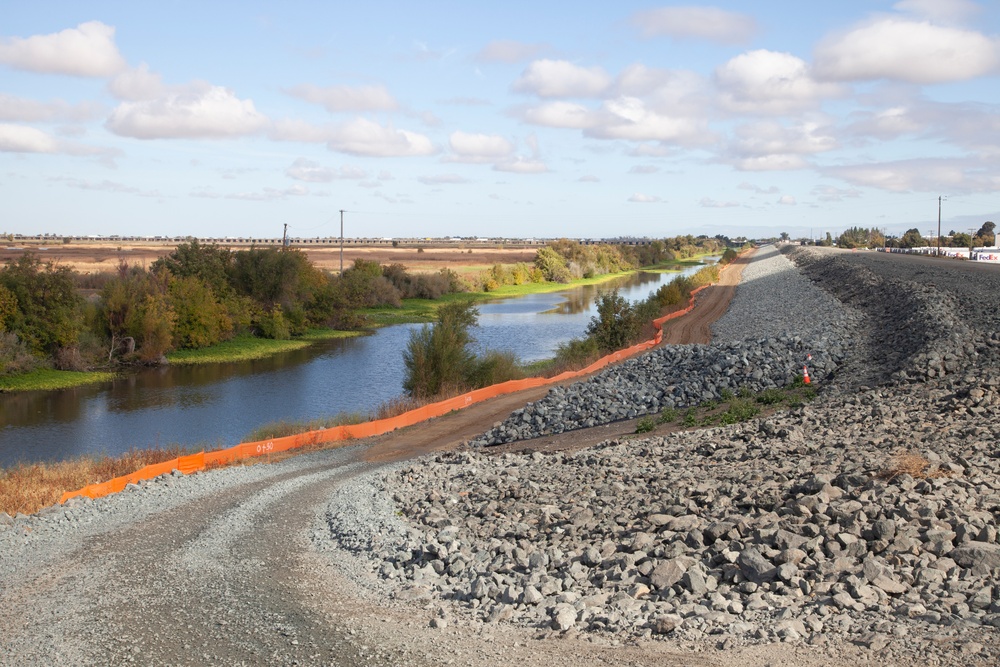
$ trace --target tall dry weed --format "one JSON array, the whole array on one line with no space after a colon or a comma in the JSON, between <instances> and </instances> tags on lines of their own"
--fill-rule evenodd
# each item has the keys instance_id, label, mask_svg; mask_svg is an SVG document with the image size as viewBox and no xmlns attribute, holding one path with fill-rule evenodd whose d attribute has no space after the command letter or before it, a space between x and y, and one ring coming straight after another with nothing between
<instances>
[{"instance_id":1,"label":"tall dry weed","mask_svg":"<svg viewBox=\"0 0 1000 667\"><path fill-rule=\"evenodd\" d=\"M949 476L951 473L932 466L931 462L923 456L915 452L903 451L892 456L884 468L876 476L881 479L890 481L902 475L908 475L915 479L941 478Z\"/></svg>"}]
</instances>

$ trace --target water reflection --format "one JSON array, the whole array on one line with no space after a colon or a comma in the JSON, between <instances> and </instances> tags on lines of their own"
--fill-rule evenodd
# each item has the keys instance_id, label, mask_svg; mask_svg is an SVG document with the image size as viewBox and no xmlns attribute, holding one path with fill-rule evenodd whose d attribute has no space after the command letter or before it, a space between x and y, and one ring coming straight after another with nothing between
<instances>
[{"instance_id":1,"label":"water reflection","mask_svg":"<svg viewBox=\"0 0 1000 667\"><path fill-rule=\"evenodd\" d=\"M183 366L148 369L107 383L52 392L0 394L0 466L20 460L56 460L86 453L120 453L130 448L173 445L220 447L237 443L258 426L279 420L308 421L343 412L367 413L401 393L404 374L401 354L415 324L382 328L367 336L333 340L263 360L204 366ZM527 362L551 357L558 344L583 335L593 314L593 301L599 293L616 288L629 300L641 299L677 274L638 274L607 284L481 304L479 326L474 332L479 348L510 350Z\"/></svg>"}]
</instances>

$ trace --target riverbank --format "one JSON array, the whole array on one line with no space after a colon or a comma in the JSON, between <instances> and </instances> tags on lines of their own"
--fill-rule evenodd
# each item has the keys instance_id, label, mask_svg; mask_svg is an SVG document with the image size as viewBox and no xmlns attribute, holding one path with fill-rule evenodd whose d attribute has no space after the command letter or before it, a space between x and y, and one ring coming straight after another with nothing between
<instances>
[{"instance_id":1,"label":"riverbank","mask_svg":"<svg viewBox=\"0 0 1000 667\"><path fill-rule=\"evenodd\" d=\"M362 310L371 327L376 328L404 324L433 322L440 307L449 303L462 302L482 303L502 299L563 291L585 286L602 284L640 272L674 272L702 264L706 254L683 260L676 260L634 270L576 280L566 283L545 282L503 286L491 292L459 292L447 294L437 299L404 299L401 308L379 307ZM351 331L315 329L300 337L288 340L263 339L245 335L211 346L194 350L177 350L166 355L167 362L172 365L217 364L256 360L305 348L322 341L366 335L366 330ZM66 371L51 369L37 369L24 374L0 377L0 392L53 391L107 382L119 374L128 372L128 367L120 370Z\"/></svg>"},{"instance_id":2,"label":"riverbank","mask_svg":"<svg viewBox=\"0 0 1000 667\"><path fill-rule=\"evenodd\" d=\"M564 283L553 282L525 283L518 285L505 285L488 292L461 292L451 293L434 300L420 299L404 299L401 308L384 307L370 308L363 311L376 327L416 323L430 323L435 321L437 310L442 306L453 302L469 303L481 303L536 294L553 293L586 286L599 285L642 272L653 273L681 272L685 269L704 264L704 259L715 255L705 254L682 260L673 260L652 266L587 278L583 278Z\"/></svg>"},{"instance_id":3,"label":"riverbank","mask_svg":"<svg viewBox=\"0 0 1000 667\"><path fill-rule=\"evenodd\" d=\"M525 393L519 393L490 401L492 409L499 412L485 417L481 416L479 406L474 406L461 411L463 420L468 420L474 430L464 437L468 438L479 433L521 403L539 398ZM362 415L352 414L345 414L321 421L303 422L283 422L263 426L253 436L248 436L249 440L264 439L326 427L341 423L354 423L365 420ZM402 410L416 406L391 402L378 408L377 418L381 418L396 415ZM429 432L434 433L434 428L443 427L448 429L447 434L442 432L433 437L437 441L446 435L450 438L464 432L463 429L455 429L454 424L446 425L447 420L436 419ZM715 299L701 297L694 313L686 317L698 318L702 312L723 312L726 308L708 308ZM53 490L51 502L55 502L61 493ZM66 487L62 491L73 490L78 487ZM5 508L0 497L0 512ZM0 468L0 482L4 473ZM505 409L504 405L511 406Z\"/></svg>"}]
</instances>

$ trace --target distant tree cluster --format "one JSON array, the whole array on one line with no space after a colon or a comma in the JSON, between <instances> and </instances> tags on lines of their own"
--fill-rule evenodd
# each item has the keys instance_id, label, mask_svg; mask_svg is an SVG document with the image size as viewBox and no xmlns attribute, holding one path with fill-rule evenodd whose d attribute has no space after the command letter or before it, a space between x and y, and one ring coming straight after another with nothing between
<instances>
[{"instance_id":1,"label":"distant tree cluster","mask_svg":"<svg viewBox=\"0 0 1000 667\"><path fill-rule=\"evenodd\" d=\"M242 334L284 340L317 327L355 328L366 324L359 309L382 305L399 305L402 297L434 298L459 288L458 278L449 271L427 276L411 276L398 265L382 266L376 262L359 260L339 277L317 269L299 249L253 247L238 251L194 241L183 244L147 268L120 262L114 274L83 277L66 268L43 262L29 252L0 270L0 374L21 373L45 362L59 369L78 370L115 363L151 363L174 349L194 349L213 345ZM79 289L84 284L93 296L84 300Z\"/></svg>"},{"instance_id":2,"label":"distant tree cluster","mask_svg":"<svg viewBox=\"0 0 1000 667\"><path fill-rule=\"evenodd\" d=\"M915 228L911 228L898 237L889 237L884 240L885 247L902 248L913 248L931 246L936 246L940 240L941 247L965 248L989 246L995 245L995 223L987 220L974 234L952 231L947 235L940 238L927 238L921 235L920 231Z\"/></svg>"}]
</instances>

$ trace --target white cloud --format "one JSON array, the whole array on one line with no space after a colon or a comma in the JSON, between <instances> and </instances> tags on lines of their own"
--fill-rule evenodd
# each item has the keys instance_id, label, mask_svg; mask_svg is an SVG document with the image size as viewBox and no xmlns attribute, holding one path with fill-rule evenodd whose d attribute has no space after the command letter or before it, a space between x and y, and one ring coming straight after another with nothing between
<instances>
[{"instance_id":1,"label":"white cloud","mask_svg":"<svg viewBox=\"0 0 1000 667\"><path fill-rule=\"evenodd\" d=\"M107 166L114 166L113 158L121 155L121 151L115 149L96 147L58 139L43 131L29 126L10 124L0 124L0 152L54 154L64 154L85 157L91 156L102 158Z\"/></svg>"},{"instance_id":2,"label":"white cloud","mask_svg":"<svg viewBox=\"0 0 1000 667\"><path fill-rule=\"evenodd\" d=\"M628 198L628 202L639 203L658 203L663 201L661 197L636 192Z\"/></svg>"},{"instance_id":3,"label":"white cloud","mask_svg":"<svg viewBox=\"0 0 1000 667\"><path fill-rule=\"evenodd\" d=\"M96 21L90 21L60 32L23 38L13 37L0 40L0 61L17 69L43 73L65 74L77 76L104 77L110 76L127 66L114 42L115 28Z\"/></svg>"},{"instance_id":4,"label":"white cloud","mask_svg":"<svg viewBox=\"0 0 1000 667\"><path fill-rule=\"evenodd\" d=\"M893 192L927 192L939 194L943 191L955 194L1000 192L1000 177L990 163L985 163L972 159L948 158L920 158L877 163L835 166L821 170L824 175L834 177L856 186L877 188Z\"/></svg>"},{"instance_id":5,"label":"white cloud","mask_svg":"<svg viewBox=\"0 0 1000 667\"><path fill-rule=\"evenodd\" d=\"M478 134L456 131L451 134L449 140L449 147L453 154L449 159L450 161L476 163L494 162L505 158L513 152L514 147L509 140L497 135Z\"/></svg>"},{"instance_id":6,"label":"white cloud","mask_svg":"<svg viewBox=\"0 0 1000 667\"><path fill-rule=\"evenodd\" d=\"M423 184L428 185L455 184L463 184L468 183L468 180L461 176L453 173L451 174L442 174L430 176L420 176L417 180Z\"/></svg>"},{"instance_id":7,"label":"white cloud","mask_svg":"<svg viewBox=\"0 0 1000 667\"><path fill-rule=\"evenodd\" d=\"M79 179L71 177L60 177L52 179L71 187L85 190L111 192L121 194L132 194L145 197L152 197L157 198L163 196L158 190L148 191L144 191L136 187L127 185L122 183L105 179L100 181L91 181Z\"/></svg>"},{"instance_id":8,"label":"white cloud","mask_svg":"<svg viewBox=\"0 0 1000 667\"><path fill-rule=\"evenodd\" d=\"M295 185L289 188L281 189L266 187L259 191L252 191L223 194L217 193L207 188L197 188L189 194L193 197L215 199L225 199L262 202L280 200L290 197L305 196L311 194L305 186Z\"/></svg>"},{"instance_id":9,"label":"white cloud","mask_svg":"<svg viewBox=\"0 0 1000 667\"><path fill-rule=\"evenodd\" d=\"M496 171L525 174L533 174L544 173L548 171L547 166L539 160L517 156L515 159L499 162L493 166Z\"/></svg>"},{"instance_id":10,"label":"white cloud","mask_svg":"<svg viewBox=\"0 0 1000 667\"><path fill-rule=\"evenodd\" d=\"M141 63L138 67L126 69L113 78L108 85L109 90L116 98L131 101L149 100L164 96L168 91L159 74L151 71L146 63Z\"/></svg>"},{"instance_id":11,"label":"white cloud","mask_svg":"<svg viewBox=\"0 0 1000 667\"><path fill-rule=\"evenodd\" d=\"M758 194L776 194L780 192L779 188L776 186L771 186L768 188L763 188L752 184L748 182L742 182L738 187L739 189L748 190Z\"/></svg>"},{"instance_id":12,"label":"white cloud","mask_svg":"<svg viewBox=\"0 0 1000 667\"><path fill-rule=\"evenodd\" d=\"M810 166L808 162L799 155L789 154L772 154L763 156L749 157L735 160L733 164L738 170L745 171L770 171L793 170L805 169Z\"/></svg>"},{"instance_id":13,"label":"white cloud","mask_svg":"<svg viewBox=\"0 0 1000 667\"><path fill-rule=\"evenodd\" d=\"M26 99L0 93L0 121L29 122L46 122L69 121L76 122L90 120L100 117L106 111L103 106L96 103L86 102L75 104L70 104L62 100L54 100L47 102Z\"/></svg>"},{"instance_id":14,"label":"white cloud","mask_svg":"<svg viewBox=\"0 0 1000 667\"><path fill-rule=\"evenodd\" d=\"M906 12L933 20L946 22L963 20L981 11L981 7L970 0L902 0L892 5L895 10Z\"/></svg>"},{"instance_id":15,"label":"white cloud","mask_svg":"<svg viewBox=\"0 0 1000 667\"><path fill-rule=\"evenodd\" d=\"M543 98L560 97L600 97L611 83L611 77L600 67L584 68L567 61L543 59L532 62L512 86L514 91L536 95Z\"/></svg>"},{"instance_id":16,"label":"white cloud","mask_svg":"<svg viewBox=\"0 0 1000 667\"><path fill-rule=\"evenodd\" d=\"M730 201L722 202L717 201L710 198L703 198L699 201L699 205L706 208L732 208L742 206L737 202Z\"/></svg>"},{"instance_id":17,"label":"white cloud","mask_svg":"<svg viewBox=\"0 0 1000 667\"><path fill-rule=\"evenodd\" d=\"M273 123L269 131L270 138L276 141L291 141L309 143L326 143L337 134L337 127L331 124L323 125L314 125L305 121L294 119L283 119Z\"/></svg>"},{"instance_id":18,"label":"white cloud","mask_svg":"<svg viewBox=\"0 0 1000 667\"><path fill-rule=\"evenodd\" d=\"M641 12L632 17L632 22L639 30L641 35L646 38L665 36L677 38L699 38L726 44L744 43L753 37L757 30L755 19L748 15L731 12L715 7L687 6L659 8Z\"/></svg>"},{"instance_id":19,"label":"white cloud","mask_svg":"<svg viewBox=\"0 0 1000 667\"><path fill-rule=\"evenodd\" d=\"M909 134L916 134L928 128L927 124L916 117L910 108L899 106L873 112L861 111L854 114L854 120L847 129L853 136L872 137L885 141L894 139Z\"/></svg>"},{"instance_id":20,"label":"white cloud","mask_svg":"<svg viewBox=\"0 0 1000 667\"><path fill-rule=\"evenodd\" d=\"M427 136L405 130L397 130L392 125L384 126L367 119L359 118L334 130L328 144L330 150L361 156L380 157L432 156L438 150Z\"/></svg>"},{"instance_id":21,"label":"white cloud","mask_svg":"<svg viewBox=\"0 0 1000 667\"><path fill-rule=\"evenodd\" d=\"M108 129L118 135L142 139L177 138L217 138L234 137L256 133L264 129L268 123L267 118L255 110L252 100L240 100L230 90L217 86L200 83L191 86L183 92L171 93L162 98L121 103L113 112L105 124Z\"/></svg>"},{"instance_id":22,"label":"white cloud","mask_svg":"<svg viewBox=\"0 0 1000 667\"><path fill-rule=\"evenodd\" d=\"M363 168L347 165L335 169L322 166L318 163L304 158L297 158L286 171L286 175L297 180L308 182L330 182L334 180L362 180L368 178L368 174Z\"/></svg>"},{"instance_id":23,"label":"white cloud","mask_svg":"<svg viewBox=\"0 0 1000 667\"><path fill-rule=\"evenodd\" d=\"M652 144L644 143L635 146L628 151L628 155L635 157L667 157L674 153L675 149L663 144Z\"/></svg>"},{"instance_id":24,"label":"white cloud","mask_svg":"<svg viewBox=\"0 0 1000 667\"><path fill-rule=\"evenodd\" d=\"M968 80L997 72L1000 67L1000 42L974 31L891 17L880 19L826 39L816 49L815 60L817 74L827 79L843 81L858 81L886 79L925 84Z\"/></svg>"},{"instance_id":25,"label":"white cloud","mask_svg":"<svg viewBox=\"0 0 1000 667\"><path fill-rule=\"evenodd\" d=\"M653 165L635 165L630 168L628 173L632 174L645 175L656 173L660 171L660 168Z\"/></svg>"},{"instance_id":26,"label":"white cloud","mask_svg":"<svg viewBox=\"0 0 1000 667\"><path fill-rule=\"evenodd\" d=\"M523 119L529 123L542 126L571 129L582 129L593 127L597 122L593 111L582 105L576 103L561 101L546 102L540 106L528 109L523 113Z\"/></svg>"},{"instance_id":27,"label":"white cloud","mask_svg":"<svg viewBox=\"0 0 1000 667\"><path fill-rule=\"evenodd\" d=\"M814 108L825 98L838 96L843 92L838 85L817 82L811 75L805 61L791 54L764 50L756 50L739 55L715 70L715 79L720 91L723 106L734 112L745 113L784 115Z\"/></svg>"},{"instance_id":28,"label":"white cloud","mask_svg":"<svg viewBox=\"0 0 1000 667\"><path fill-rule=\"evenodd\" d=\"M7 124L0 124L0 151L5 152L30 153L58 153L58 142L51 135L32 127Z\"/></svg>"},{"instance_id":29,"label":"white cloud","mask_svg":"<svg viewBox=\"0 0 1000 667\"><path fill-rule=\"evenodd\" d=\"M546 46L542 44L533 44L520 42L512 40L495 40L486 45L475 57L478 62L500 62L510 64L530 60L546 50Z\"/></svg>"},{"instance_id":30,"label":"white cloud","mask_svg":"<svg viewBox=\"0 0 1000 667\"><path fill-rule=\"evenodd\" d=\"M777 203L780 205L792 206L797 205L796 197L789 195L784 195L778 199Z\"/></svg>"},{"instance_id":31,"label":"white cloud","mask_svg":"<svg viewBox=\"0 0 1000 667\"><path fill-rule=\"evenodd\" d=\"M830 202L840 202L847 198L859 198L862 194L860 190L853 188L847 189L837 188L833 186L817 186L812 190L812 194L816 196L819 201Z\"/></svg>"},{"instance_id":32,"label":"white cloud","mask_svg":"<svg viewBox=\"0 0 1000 667\"><path fill-rule=\"evenodd\" d=\"M584 132L586 136L607 139L622 139L636 141L667 141L690 145L703 144L710 140L711 135L705 118L685 117L673 117L650 110L642 99L631 97L621 97L604 103L597 117L598 122Z\"/></svg>"},{"instance_id":33,"label":"white cloud","mask_svg":"<svg viewBox=\"0 0 1000 667\"><path fill-rule=\"evenodd\" d=\"M783 154L814 154L832 150L838 147L837 140L829 133L830 127L813 122L803 122L788 126L772 121L762 121L739 126L736 130L737 138L731 149L739 156L763 156Z\"/></svg>"},{"instance_id":34,"label":"white cloud","mask_svg":"<svg viewBox=\"0 0 1000 667\"><path fill-rule=\"evenodd\" d=\"M340 86L320 87L309 84L303 84L290 88L286 92L290 95L321 106L330 112L388 111L398 109L398 103L385 87L381 85L372 85L355 87L347 86Z\"/></svg>"}]
</instances>

